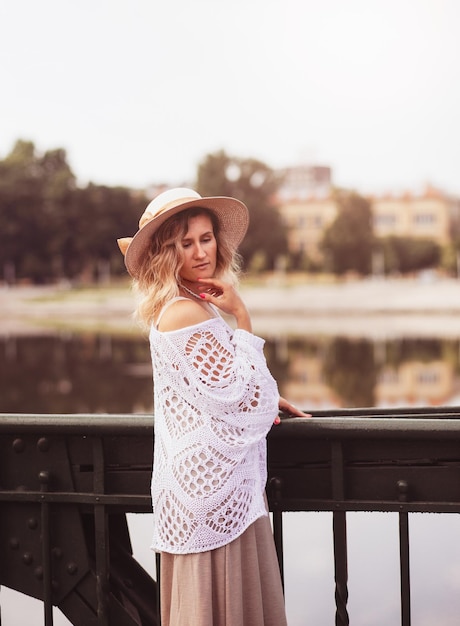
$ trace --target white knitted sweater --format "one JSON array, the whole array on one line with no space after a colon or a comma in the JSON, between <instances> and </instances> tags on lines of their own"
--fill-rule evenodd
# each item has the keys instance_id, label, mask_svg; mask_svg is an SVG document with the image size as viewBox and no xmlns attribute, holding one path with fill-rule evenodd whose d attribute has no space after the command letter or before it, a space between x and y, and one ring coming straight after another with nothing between
<instances>
[{"instance_id":1,"label":"white knitted sweater","mask_svg":"<svg viewBox=\"0 0 460 626\"><path fill-rule=\"evenodd\" d=\"M222 546L237 538L256 519L267 514L264 502L264 490L267 477L266 462L266 436L278 412L279 395L276 383L269 371L263 353L263 339L241 329L233 331L220 316L173 332L160 332L153 326L151 330L150 341L154 375L155 436L152 493L154 524L153 550L180 554L202 552Z\"/></svg>"}]
</instances>

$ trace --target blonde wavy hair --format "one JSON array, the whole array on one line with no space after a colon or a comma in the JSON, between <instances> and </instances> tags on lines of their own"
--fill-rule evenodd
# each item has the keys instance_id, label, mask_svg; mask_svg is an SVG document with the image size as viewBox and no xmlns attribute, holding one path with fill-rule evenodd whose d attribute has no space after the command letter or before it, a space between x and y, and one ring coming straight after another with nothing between
<instances>
[{"instance_id":1,"label":"blonde wavy hair","mask_svg":"<svg viewBox=\"0 0 460 626\"><path fill-rule=\"evenodd\" d=\"M215 277L226 280L235 286L238 284L241 265L241 259L237 252L229 246L221 230L218 218L212 211L199 207L182 211L164 222L152 236L151 244L143 259L138 278L133 280L133 288L138 298L138 303L134 315L136 319L145 330L149 329L166 302L178 295L179 291L180 273L183 263L183 254L181 243L188 230L189 219L202 215L208 216L211 221L217 245L216 268Z\"/></svg>"}]
</instances>

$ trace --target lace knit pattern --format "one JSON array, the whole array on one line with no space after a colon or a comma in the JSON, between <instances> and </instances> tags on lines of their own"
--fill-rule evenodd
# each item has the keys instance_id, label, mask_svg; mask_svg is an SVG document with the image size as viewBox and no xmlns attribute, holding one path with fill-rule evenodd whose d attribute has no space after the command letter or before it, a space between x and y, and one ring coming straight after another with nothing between
<instances>
[{"instance_id":1,"label":"lace knit pattern","mask_svg":"<svg viewBox=\"0 0 460 626\"><path fill-rule=\"evenodd\" d=\"M263 496L266 480L266 436L278 411L278 388L267 367L263 351L264 340L241 329L234 331L219 317L178 331L162 333L152 327L150 341L154 376L155 426L154 466L152 478L152 494L154 521L153 550L181 554L200 552L223 546L236 538L253 522L266 513Z\"/></svg>"}]
</instances>

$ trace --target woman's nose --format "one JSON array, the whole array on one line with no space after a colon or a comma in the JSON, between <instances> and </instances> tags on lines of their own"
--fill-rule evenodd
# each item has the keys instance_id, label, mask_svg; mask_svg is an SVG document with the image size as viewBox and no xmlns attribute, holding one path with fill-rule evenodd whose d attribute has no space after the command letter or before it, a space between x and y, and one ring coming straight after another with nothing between
<instances>
[{"instance_id":1,"label":"woman's nose","mask_svg":"<svg viewBox=\"0 0 460 626\"><path fill-rule=\"evenodd\" d=\"M202 258L205 254L203 247L202 248L201 244L197 244L195 248L195 257L198 258Z\"/></svg>"}]
</instances>

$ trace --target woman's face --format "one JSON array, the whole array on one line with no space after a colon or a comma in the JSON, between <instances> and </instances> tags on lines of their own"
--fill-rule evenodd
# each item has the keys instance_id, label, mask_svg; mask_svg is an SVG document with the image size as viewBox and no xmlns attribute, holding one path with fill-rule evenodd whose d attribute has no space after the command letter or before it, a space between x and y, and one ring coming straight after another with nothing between
<instances>
[{"instance_id":1,"label":"woman's face","mask_svg":"<svg viewBox=\"0 0 460 626\"><path fill-rule=\"evenodd\" d=\"M189 219L188 224L188 229L181 242L183 257L183 263L179 273L180 277L185 281L196 282L198 278L209 278L214 276L216 268L217 248L217 243L214 234L212 222L209 216L201 214Z\"/></svg>"}]
</instances>

